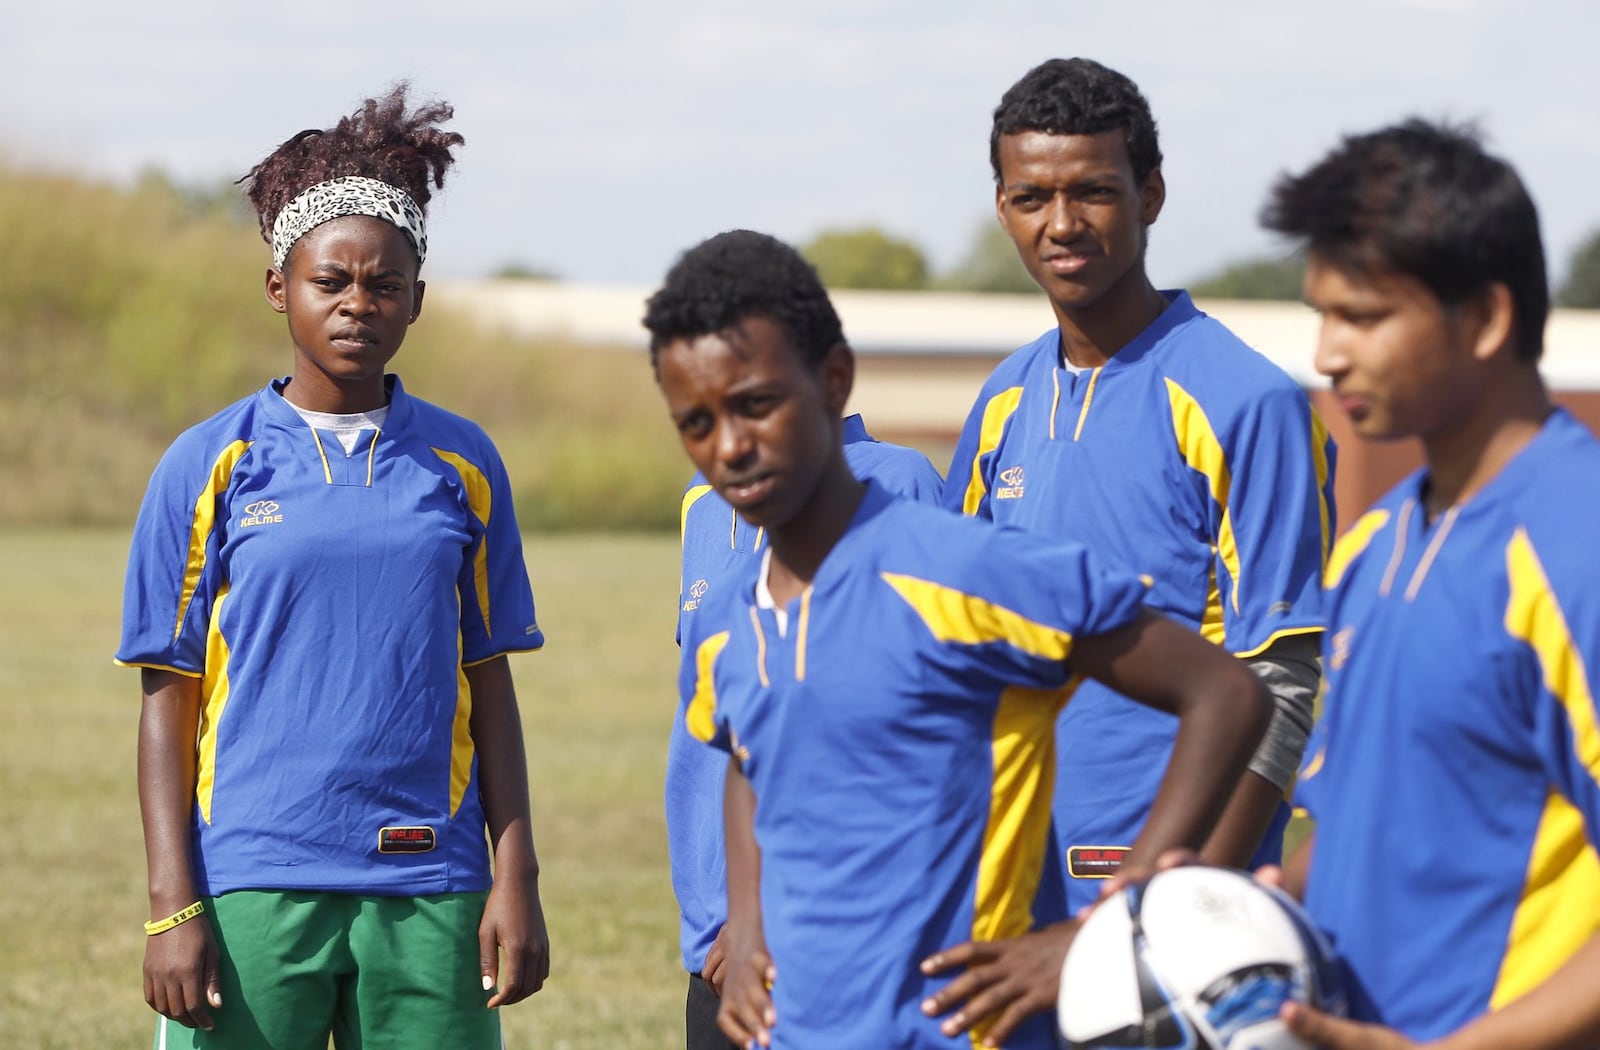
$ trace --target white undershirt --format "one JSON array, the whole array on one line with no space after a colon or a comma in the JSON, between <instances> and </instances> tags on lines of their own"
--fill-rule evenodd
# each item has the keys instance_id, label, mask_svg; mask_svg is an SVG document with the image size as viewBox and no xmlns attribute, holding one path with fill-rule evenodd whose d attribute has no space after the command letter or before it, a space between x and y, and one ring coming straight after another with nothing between
<instances>
[{"instance_id":1,"label":"white undershirt","mask_svg":"<svg viewBox=\"0 0 1600 1050\"><path fill-rule=\"evenodd\" d=\"M351 455L364 430L380 430L389 413L390 406L385 405L368 412L345 414L323 413L302 408L285 398L285 402L313 429L333 432L346 454Z\"/></svg>"},{"instance_id":2,"label":"white undershirt","mask_svg":"<svg viewBox=\"0 0 1600 1050\"><path fill-rule=\"evenodd\" d=\"M780 637L786 637L788 617L786 608L778 606L770 590L768 579L771 563L772 549L769 545L763 552L756 585L755 596L758 608L773 611Z\"/></svg>"}]
</instances>

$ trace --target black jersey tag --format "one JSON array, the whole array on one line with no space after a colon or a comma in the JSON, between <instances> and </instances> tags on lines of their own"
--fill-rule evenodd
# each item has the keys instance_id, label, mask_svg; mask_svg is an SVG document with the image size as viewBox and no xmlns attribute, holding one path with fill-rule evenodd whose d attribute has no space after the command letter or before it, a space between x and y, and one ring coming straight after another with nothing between
<instances>
[{"instance_id":1,"label":"black jersey tag","mask_svg":"<svg viewBox=\"0 0 1600 1050\"><path fill-rule=\"evenodd\" d=\"M1071 877L1083 879L1110 878L1119 870L1131 847L1117 846L1072 846L1067 850L1068 869Z\"/></svg>"},{"instance_id":2,"label":"black jersey tag","mask_svg":"<svg viewBox=\"0 0 1600 1050\"><path fill-rule=\"evenodd\" d=\"M426 826L381 827L378 849L380 853L397 853L412 854L432 851L436 845L436 837L433 828Z\"/></svg>"}]
</instances>

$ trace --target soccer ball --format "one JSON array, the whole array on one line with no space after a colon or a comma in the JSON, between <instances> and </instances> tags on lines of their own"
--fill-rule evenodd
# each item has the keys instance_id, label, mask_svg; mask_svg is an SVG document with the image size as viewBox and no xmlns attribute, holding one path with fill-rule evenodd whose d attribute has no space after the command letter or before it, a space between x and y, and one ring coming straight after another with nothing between
<instances>
[{"instance_id":1,"label":"soccer ball","mask_svg":"<svg viewBox=\"0 0 1600 1050\"><path fill-rule=\"evenodd\" d=\"M1309 1050L1277 1017L1281 1004L1292 999L1340 1016L1346 1011L1329 944L1291 897L1232 869L1195 865L1170 869L1131 885L1099 903L1078 932L1063 967L1057 1017L1061 1032L1073 1048L1164 1048L1186 1050Z\"/></svg>"}]
</instances>

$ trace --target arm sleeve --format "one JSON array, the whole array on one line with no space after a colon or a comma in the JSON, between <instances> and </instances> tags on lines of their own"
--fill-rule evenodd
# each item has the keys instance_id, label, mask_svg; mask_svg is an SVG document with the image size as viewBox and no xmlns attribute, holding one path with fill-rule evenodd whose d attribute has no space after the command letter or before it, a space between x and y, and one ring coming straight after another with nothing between
<instances>
[{"instance_id":1,"label":"arm sleeve","mask_svg":"<svg viewBox=\"0 0 1600 1050\"><path fill-rule=\"evenodd\" d=\"M249 445L237 441L209 463L198 447L198 439L186 434L167 451L152 476L134 526L125 583L121 638L115 660L130 666L165 668L195 677L203 674L212 604L220 588L219 535L225 523L226 492L233 466Z\"/></svg>"},{"instance_id":2,"label":"arm sleeve","mask_svg":"<svg viewBox=\"0 0 1600 1050\"><path fill-rule=\"evenodd\" d=\"M1314 720L1314 707L1321 677L1317 634L1302 634L1280 637L1248 665L1267 687L1274 701L1274 712L1262 742L1248 767L1282 791L1288 790L1300 765Z\"/></svg>"},{"instance_id":3,"label":"arm sleeve","mask_svg":"<svg viewBox=\"0 0 1600 1050\"><path fill-rule=\"evenodd\" d=\"M870 477L889 491L901 497L934 505L940 505L944 484L937 470L926 457L912 449L905 449L882 467L870 471Z\"/></svg>"},{"instance_id":4,"label":"arm sleeve","mask_svg":"<svg viewBox=\"0 0 1600 1050\"><path fill-rule=\"evenodd\" d=\"M703 637L691 627L680 662L679 679L680 696L683 704L685 726L692 737L724 751L732 751L731 735L717 695L716 664L732 635L726 630Z\"/></svg>"},{"instance_id":5,"label":"arm sleeve","mask_svg":"<svg viewBox=\"0 0 1600 1050\"><path fill-rule=\"evenodd\" d=\"M941 503L947 509L966 515L992 520L990 497L996 454L1008 423L1020 400L1023 389L1020 385L994 390L986 386L965 422L943 485Z\"/></svg>"},{"instance_id":6,"label":"arm sleeve","mask_svg":"<svg viewBox=\"0 0 1600 1050\"><path fill-rule=\"evenodd\" d=\"M1590 846L1600 845L1600 682L1594 676L1600 665L1600 604L1593 595L1592 554L1575 535L1552 540L1548 563L1521 529L1507 546L1509 596L1503 623L1511 636L1526 645L1527 723L1531 726L1533 745L1552 786L1582 814Z\"/></svg>"},{"instance_id":7,"label":"arm sleeve","mask_svg":"<svg viewBox=\"0 0 1600 1050\"><path fill-rule=\"evenodd\" d=\"M464 478L472 511L481 531L468 553L461 573L463 662L469 666L511 652L539 649L545 641L538 623L508 476L499 455L485 437L480 478Z\"/></svg>"},{"instance_id":8,"label":"arm sleeve","mask_svg":"<svg viewBox=\"0 0 1600 1050\"><path fill-rule=\"evenodd\" d=\"M1070 657L1076 639L1108 632L1133 621L1142 609L1145 587L1135 576L1103 570L1081 546L1006 527L978 527L969 522L951 522L969 535L954 533L945 537L944 565L935 579L887 571L882 576L921 620L938 644L930 657L958 680L972 683L974 696L998 685L1054 690L1066 684L1070 676ZM978 540L972 549L962 550L962 543Z\"/></svg>"},{"instance_id":9,"label":"arm sleeve","mask_svg":"<svg viewBox=\"0 0 1600 1050\"><path fill-rule=\"evenodd\" d=\"M1335 524L1332 488L1335 450L1325 428L1302 391L1288 384L1264 392L1231 426L1224 445L1228 483L1222 512L1215 523L1217 581L1222 592L1227 648L1249 656L1262 651L1286 633L1320 628L1323 623L1321 576L1329 554Z\"/></svg>"}]
</instances>

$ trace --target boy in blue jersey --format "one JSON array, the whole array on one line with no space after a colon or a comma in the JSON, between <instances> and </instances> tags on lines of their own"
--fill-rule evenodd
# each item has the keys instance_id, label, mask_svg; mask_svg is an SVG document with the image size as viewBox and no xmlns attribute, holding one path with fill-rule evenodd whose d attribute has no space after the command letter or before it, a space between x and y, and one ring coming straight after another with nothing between
<instances>
[{"instance_id":1,"label":"boy in blue jersey","mask_svg":"<svg viewBox=\"0 0 1600 1050\"><path fill-rule=\"evenodd\" d=\"M1148 604L1247 661L1274 694L1276 718L1203 855L1214 862L1242 866L1278 861L1289 810L1283 798L1301 758L1318 683L1317 636L1324 625L1318 583L1332 538L1334 448L1305 394L1290 377L1198 309L1185 292L1156 290L1144 268L1148 231L1160 214L1165 194L1155 123L1138 86L1112 69L1082 58L1045 61L1009 88L995 111L990 140L997 217L1055 313L1056 327L1007 358L987 380L970 413L947 475L944 505L962 513L1084 543L1100 558L1149 582ZM1137 705L1096 683L1086 683L1061 715L1054 817L1058 858L1074 911L1095 901L1144 823L1176 725L1169 715ZM998 944L946 1001L1011 984L1025 975ZM1033 971L1043 990L1055 975Z\"/></svg>"},{"instance_id":2,"label":"boy in blue jersey","mask_svg":"<svg viewBox=\"0 0 1600 1050\"><path fill-rule=\"evenodd\" d=\"M845 456L840 417L854 378L849 346L800 336L751 305L788 295L796 313L816 315L821 288L786 284L780 267L709 267L696 260L675 266L647 308L653 362L671 417L696 468L745 521L767 533L764 551L703 596L683 639L688 731L730 753L724 802L728 904L721 1027L738 1045L943 1047L968 1024L994 1045L1052 1047L1050 1017L1026 1017L1054 1001L1000 1003L941 1023L929 1000L949 981L918 966L926 954L956 939L1012 938L1047 922L1064 932L1048 942L1060 952L1074 925L1046 879L1055 716L1084 675L1180 716L1164 786L1134 850L1140 861L1177 839L1197 846L1219 816L1269 717L1268 699L1248 671L1192 632L1143 609L1144 585L1134 576L1101 570L1077 544L962 519L856 479Z\"/></svg>"},{"instance_id":3,"label":"boy in blue jersey","mask_svg":"<svg viewBox=\"0 0 1600 1050\"><path fill-rule=\"evenodd\" d=\"M155 1045L261 1050L325 1050L329 1046L500 1048L498 1007L536 992L548 973L520 720L506 654L542 646L505 469L491 441L476 424L412 397L386 368L422 307L426 207L463 138L438 126L453 114L442 102L409 110L403 84L326 131L300 132L250 171L248 192L274 256L264 282L268 303L287 318L294 372L181 434L155 469L132 538L118 663L142 669L138 775L152 905L144 964L144 998L160 1015Z\"/></svg>"},{"instance_id":4,"label":"boy in blue jersey","mask_svg":"<svg viewBox=\"0 0 1600 1050\"><path fill-rule=\"evenodd\" d=\"M673 885L680 910L680 951L689 979L685 1013L687 1050L711 1050L731 1045L715 1024L726 954L719 936L727 914L722 816L726 757L692 738L685 723L686 706L680 699L671 729L664 795ZM719 270L764 269L773 273L772 294L745 302L745 315L759 314L778 322L792 340L826 348L844 340L841 323L814 269L790 245L753 231L730 231L711 238L685 253L678 267L709 274ZM746 521L697 473L684 492L681 510L682 566L677 638L681 642L701 606L728 583L763 545L764 531ZM872 439L859 415L850 415L841 424L845 458L854 476L871 480L890 493L937 504L943 482L933 465L919 451Z\"/></svg>"},{"instance_id":5,"label":"boy in blue jersey","mask_svg":"<svg viewBox=\"0 0 1600 1050\"><path fill-rule=\"evenodd\" d=\"M1346 967L1353 1021L1288 1008L1290 1026L1311 1043L1334 1048L1432 1046L1546 1049L1600 1045L1600 750L1600 563L1588 523L1600 513L1600 442L1551 400L1537 371L1549 301L1537 212L1515 171L1462 130L1415 120L1347 139L1304 174L1280 180L1263 215L1264 224L1309 246L1305 298L1323 315L1315 358L1360 437L1420 440L1427 463L1355 521L1336 547L1328 568L1327 695L1297 794L1316 822L1314 835L1289 863L1283 877L1331 938Z\"/></svg>"}]
</instances>

